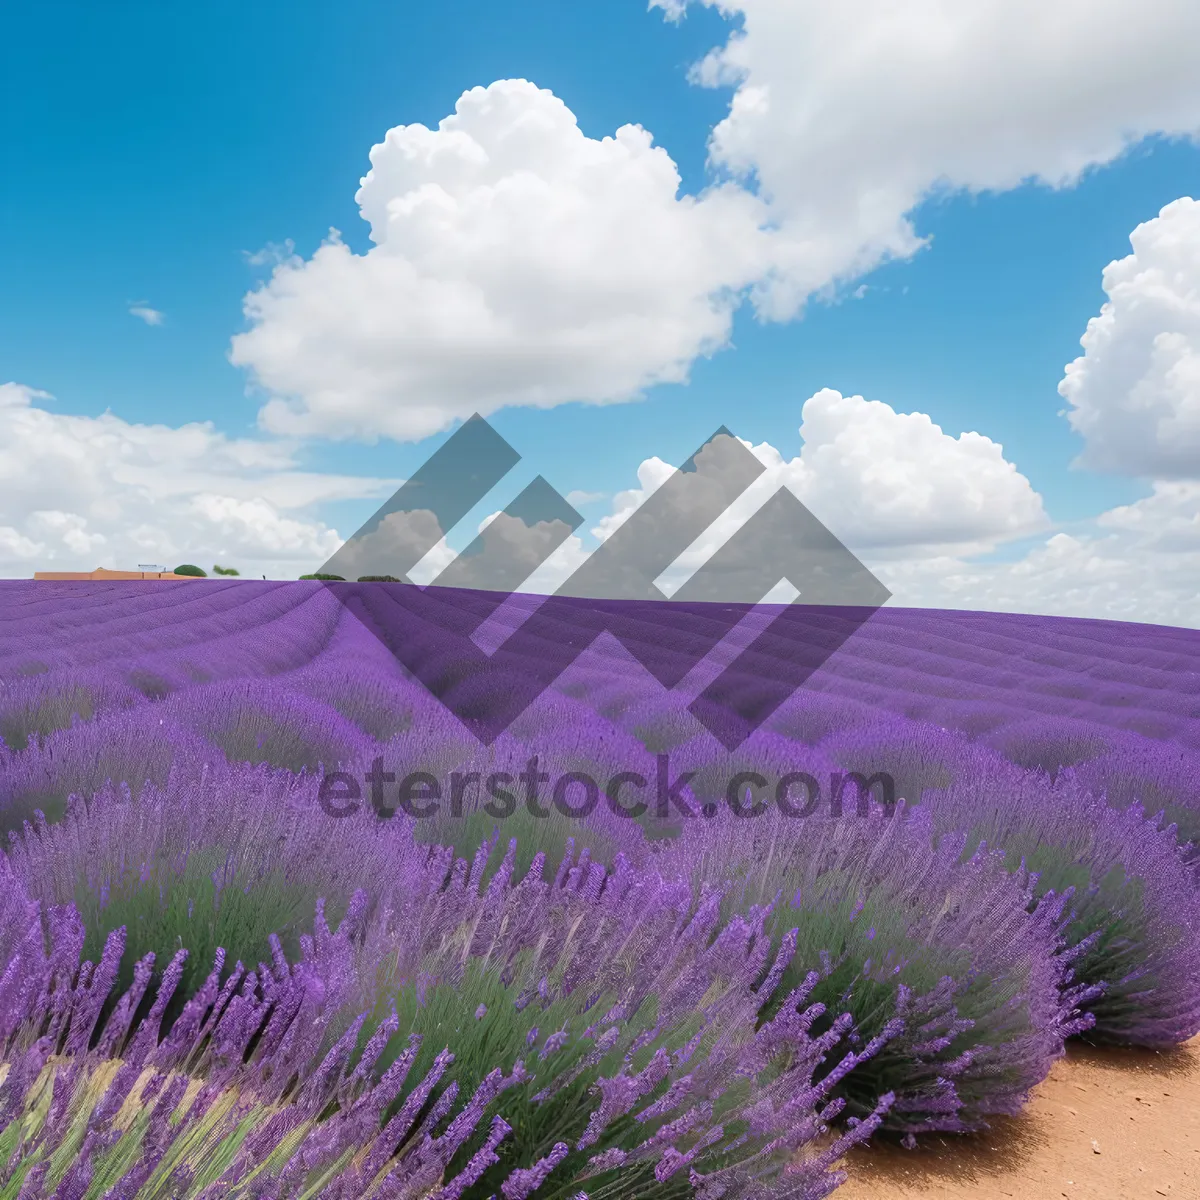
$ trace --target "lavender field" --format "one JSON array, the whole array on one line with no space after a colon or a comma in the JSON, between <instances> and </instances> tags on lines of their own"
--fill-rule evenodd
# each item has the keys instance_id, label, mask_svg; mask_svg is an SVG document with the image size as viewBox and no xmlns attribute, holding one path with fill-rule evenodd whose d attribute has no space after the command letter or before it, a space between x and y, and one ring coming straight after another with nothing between
<instances>
[{"instance_id":1,"label":"lavender field","mask_svg":"<svg viewBox=\"0 0 1200 1200\"><path fill-rule=\"evenodd\" d=\"M1020 1110L1070 1040L1166 1048L1200 1034L1200 631L1055 618L883 608L732 752L689 712L688 702L752 636L742 629L673 691L662 688L627 649L602 636L488 746L402 669L367 606L345 603L335 585L212 580L184 583L0 583L0 1073L0 1200L201 1197L487 1200L814 1200L836 1190L847 1149L870 1140L969 1134ZM493 641L521 616L518 602L492 615Z\"/></svg>"}]
</instances>

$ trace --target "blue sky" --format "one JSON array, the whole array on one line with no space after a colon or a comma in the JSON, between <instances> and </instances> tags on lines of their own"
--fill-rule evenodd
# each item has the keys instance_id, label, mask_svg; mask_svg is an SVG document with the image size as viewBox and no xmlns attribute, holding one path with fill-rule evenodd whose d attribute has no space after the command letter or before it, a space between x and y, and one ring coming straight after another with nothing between
<instances>
[{"instance_id":1,"label":"blue sky","mask_svg":"<svg viewBox=\"0 0 1200 1200\"><path fill-rule=\"evenodd\" d=\"M246 318L243 297L270 279L272 265L246 256L289 240L304 265L335 226L355 257L372 249L355 197L371 149L395 125L438 127L467 89L522 78L552 92L574 115L584 139L601 140L628 123L643 126L677 166L685 195L732 177L708 160L709 138L739 92L765 84L778 126L734 130L755 170L734 184L785 231L809 221L808 180L835 211L870 187L891 188L890 166L846 172L840 149L780 116L787 104L825 105L859 164L872 152L872 114L892 102L869 96L878 69L854 97L784 79L773 44L796 38L798 73L808 41L846 34L820 5L744 0L727 14L693 3L679 22L637 0L566 6L534 0L508 6L454 0L424 9L375 2L166 5L131 0L116 7L52 2L9 9L0 41L0 130L6 185L0 192L0 381L45 394L19 403L46 412L45 438L69 415L90 420L109 409L134 447L141 427L210 421L225 439L265 448L255 468L269 475L402 478L442 439L386 436L338 439L325 416L287 430L256 425L263 403L297 375L260 336L248 367L230 363L233 336L292 317ZM1046 79L1012 47L1011 79L1027 82L1046 115L1021 115L1001 91L968 96L981 143L1013 141L992 160L971 148L972 122L944 116L911 156L951 182L933 197L919 172L894 186L915 191L915 204L897 210L929 245L878 266L855 250L857 231L816 226L815 243L848 247L834 300L810 298L802 313L764 323L751 299L739 302L723 349L685 354L688 382L649 384L631 404L578 404L561 387L553 408L499 405L489 419L559 489L603 494L582 509L593 523L618 512L644 458L679 462L720 423L798 463L802 405L824 388L930 418L950 440L972 431L991 439L1040 500L1046 518L955 534L871 534L869 516L846 526L922 582L911 602L956 601L930 584L937 570L1017 562L1059 531L1087 540L1104 514L1154 497L1160 475L1174 486L1169 514L1137 510L1134 523L1181 521L1186 558L1171 560L1130 612L1118 571L1097 594L1069 599L1048 575L1026 607L1182 621L1197 543L1187 541L1196 467L1111 461L1120 421L1100 412L1094 470L1071 466L1088 442L1067 420L1058 385L1104 301L1103 268L1130 254L1130 233L1179 198L1200 196L1200 85L1185 84L1189 7L1157 0L1157 27L1129 35L1115 70L1128 73L1128 95L1110 103L1091 95L1113 48L1084 46ZM150 479L162 463L128 486L142 489L141 542L127 541L131 510L95 494L26 478L12 485L7 558L0 538L0 573L129 556L225 557L285 577L305 560L278 541L170 515L169 506L197 502ZM239 482L228 504L267 503L277 518L347 534L379 501L349 484L316 488L304 505ZM751 68L744 80L700 87L688 70L743 25ZM731 287L745 291L783 260L779 244L728 267ZM801 494L829 524L838 487L808 463ZM1021 592L992 583L960 587L959 602L1021 607ZM1097 412L1128 384L1098 375L1113 352L1090 369L1086 398ZM1162 333L1195 339L1195 325L1120 333L1126 359ZM1195 394L1173 395L1176 445L1191 438ZM952 81L912 116L911 127L959 102ZM948 49L966 67L987 49L956 28ZM950 21L945 4L921 0L911 23ZM1131 578L1146 575L1127 546L1114 547ZM1070 186L1018 180L1063 169ZM880 6L873 0L853 0L864 24ZM1131 20L1138 6L1107 0L1104 6ZM222 488L206 476L192 490L209 498ZM889 216L871 238L898 237ZM1030 505L1002 488L997 504ZM540 387L534 363L521 386ZM653 346L639 369L654 376Z\"/></svg>"}]
</instances>

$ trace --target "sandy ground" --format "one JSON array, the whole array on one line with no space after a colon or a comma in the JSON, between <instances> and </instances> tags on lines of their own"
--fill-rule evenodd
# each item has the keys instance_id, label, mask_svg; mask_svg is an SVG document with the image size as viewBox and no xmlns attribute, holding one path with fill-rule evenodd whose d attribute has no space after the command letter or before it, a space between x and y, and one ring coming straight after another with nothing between
<instances>
[{"instance_id":1,"label":"sandy ground","mask_svg":"<svg viewBox=\"0 0 1200 1200\"><path fill-rule=\"evenodd\" d=\"M909 1200L916 1197L1043 1200L1155 1200L1162 1195L1180 1200L1200 1200L1200 1043L1200 1038L1171 1053L1102 1050L1074 1046L1038 1089L1022 1117L996 1123L991 1133L964 1140L947 1140L908 1152L892 1147L870 1147L848 1156L849 1180L834 1193L835 1200Z\"/></svg>"}]
</instances>

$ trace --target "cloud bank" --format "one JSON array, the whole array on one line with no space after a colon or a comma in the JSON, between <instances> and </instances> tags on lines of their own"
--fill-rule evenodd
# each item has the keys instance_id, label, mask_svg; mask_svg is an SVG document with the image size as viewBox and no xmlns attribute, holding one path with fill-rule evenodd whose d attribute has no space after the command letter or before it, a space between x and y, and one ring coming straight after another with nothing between
<instances>
[{"instance_id":1,"label":"cloud bank","mask_svg":"<svg viewBox=\"0 0 1200 1200\"><path fill-rule=\"evenodd\" d=\"M1080 339L1085 353L1068 365L1058 391L1069 402L1068 419L1086 443L1079 465L1151 479L1200 479L1200 203L1186 196L1164 207L1156 217L1138 226L1130 236L1133 252L1105 268L1102 283L1108 299Z\"/></svg>"},{"instance_id":2,"label":"cloud bank","mask_svg":"<svg viewBox=\"0 0 1200 1200\"><path fill-rule=\"evenodd\" d=\"M504 406L550 407L570 401L627 401L655 383L686 381L692 361L726 345L739 292L760 276L770 258L763 206L753 195L730 182L695 197L679 195L680 179L671 157L639 126L623 126L611 137L588 139L562 100L524 80L507 80L466 92L435 131L420 125L396 126L370 152L371 167L355 196L375 246L358 256L334 235L308 260L290 256L245 303L251 327L233 340L232 358L273 395L259 414L264 429L280 434L420 440L479 410L485 416Z\"/></svg>"},{"instance_id":3,"label":"cloud bank","mask_svg":"<svg viewBox=\"0 0 1200 1200\"><path fill-rule=\"evenodd\" d=\"M686 381L692 362L728 346L733 311L748 301L763 320L791 320L813 296L829 295L889 259L910 257L925 244L912 213L929 196L950 191L1002 191L1029 181L1064 188L1149 135L1194 136L1200 129L1200 9L1190 0L1017 0L916 0L898 7L889 0L693 0L719 9L739 25L693 69L695 83L733 89L729 109L709 140L713 183L697 196L681 195L679 174L668 153L635 124L598 139L585 136L564 101L524 80L503 80L467 91L439 126L397 125L373 149L356 198L374 246L356 255L335 234L308 260L287 252L268 282L245 298L248 329L233 339L232 357L267 395L259 416L264 429L287 435L415 440L446 429L475 410L627 401L654 384ZM688 0L652 0L670 18L684 14Z\"/></svg>"},{"instance_id":4,"label":"cloud bank","mask_svg":"<svg viewBox=\"0 0 1200 1200\"><path fill-rule=\"evenodd\" d=\"M395 488L394 481L313 474L298 469L289 446L257 440L228 438L206 422L179 426L130 424L107 412L97 417L64 415L47 409L48 394L9 382L0 386L0 478L4 479L5 506L0 521L0 575L29 577L35 570L127 569L139 562L157 562L170 568L186 560L207 568L212 562L233 563L248 575L292 578L325 560L342 541L337 532L310 514L313 506L327 501L383 496Z\"/></svg>"}]
</instances>

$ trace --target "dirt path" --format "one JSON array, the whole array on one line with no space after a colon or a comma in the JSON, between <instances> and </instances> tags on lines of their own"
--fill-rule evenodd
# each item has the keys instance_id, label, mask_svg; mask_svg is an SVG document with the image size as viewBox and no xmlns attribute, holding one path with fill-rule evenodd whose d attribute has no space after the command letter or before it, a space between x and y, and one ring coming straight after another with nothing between
<instances>
[{"instance_id":1,"label":"dirt path","mask_svg":"<svg viewBox=\"0 0 1200 1200\"><path fill-rule=\"evenodd\" d=\"M1079 1046L1057 1063L1021 1117L996 1124L991 1134L963 1140L949 1140L910 1152L890 1147L873 1147L848 1156L849 1181L834 1193L835 1200L906 1200L925 1196L961 1200L1155 1200L1162 1195L1178 1200L1200 1200L1200 1042L1200 1038L1174 1052L1104 1051Z\"/></svg>"}]
</instances>

